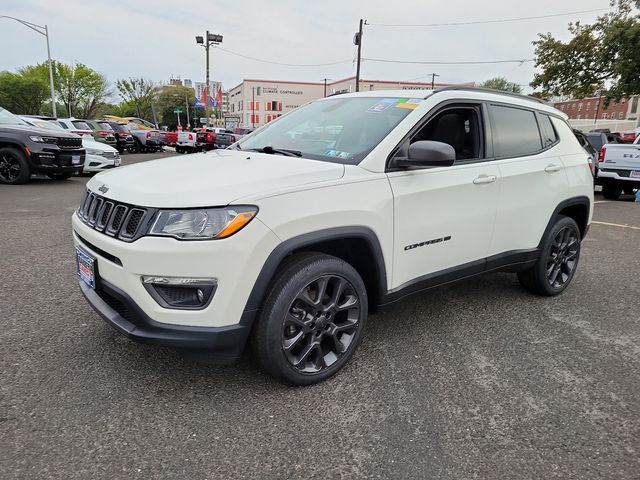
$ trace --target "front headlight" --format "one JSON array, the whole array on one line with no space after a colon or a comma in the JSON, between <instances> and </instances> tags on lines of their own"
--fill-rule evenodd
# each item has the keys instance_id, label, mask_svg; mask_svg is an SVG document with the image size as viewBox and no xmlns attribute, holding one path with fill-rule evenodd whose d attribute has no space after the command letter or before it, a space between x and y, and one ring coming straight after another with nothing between
<instances>
[{"instance_id":1,"label":"front headlight","mask_svg":"<svg viewBox=\"0 0 640 480\"><path fill-rule=\"evenodd\" d=\"M256 206L233 206L229 207L206 209L172 210L160 210L157 217L150 230L149 235L171 236L179 239L190 240L220 239L228 237L239 231L254 218L258 210Z\"/></svg>"},{"instance_id":2,"label":"front headlight","mask_svg":"<svg viewBox=\"0 0 640 480\"><path fill-rule=\"evenodd\" d=\"M29 136L30 139L35 142L40 143L46 143L55 144L57 143L57 139L52 137L46 137L40 136L34 135L36 136Z\"/></svg>"}]
</instances>

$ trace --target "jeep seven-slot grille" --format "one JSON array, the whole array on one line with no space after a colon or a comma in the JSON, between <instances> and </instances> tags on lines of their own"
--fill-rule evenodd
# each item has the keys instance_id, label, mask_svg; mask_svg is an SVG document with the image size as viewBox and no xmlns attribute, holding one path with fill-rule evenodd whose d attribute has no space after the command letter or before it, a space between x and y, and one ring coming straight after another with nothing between
<instances>
[{"instance_id":1,"label":"jeep seven-slot grille","mask_svg":"<svg viewBox=\"0 0 640 480\"><path fill-rule=\"evenodd\" d=\"M78 149L82 148L82 138L78 138L58 137L56 143L60 149Z\"/></svg>"},{"instance_id":2,"label":"jeep seven-slot grille","mask_svg":"<svg viewBox=\"0 0 640 480\"><path fill-rule=\"evenodd\" d=\"M132 241L136 239L144 233L145 227L152 215L148 209L117 202L103 197L88 190L77 212L78 216L83 223L96 230L125 241Z\"/></svg>"}]
</instances>

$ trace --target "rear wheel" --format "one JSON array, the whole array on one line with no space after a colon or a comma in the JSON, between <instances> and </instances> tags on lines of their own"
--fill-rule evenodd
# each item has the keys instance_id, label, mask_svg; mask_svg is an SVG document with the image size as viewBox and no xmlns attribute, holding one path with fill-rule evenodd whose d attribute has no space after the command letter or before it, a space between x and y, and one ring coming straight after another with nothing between
<instances>
[{"instance_id":1,"label":"rear wheel","mask_svg":"<svg viewBox=\"0 0 640 480\"><path fill-rule=\"evenodd\" d=\"M47 175L50 179L57 180L64 180L68 179L73 175L70 173L47 173Z\"/></svg>"},{"instance_id":2,"label":"rear wheel","mask_svg":"<svg viewBox=\"0 0 640 480\"><path fill-rule=\"evenodd\" d=\"M622 193L622 187L618 184L614 182L608 182L603 185L602 190L603 195L606 199L615 200L619 198Z\"/></svg>"},{"instance_id":3,"label":"rear wheel","mask_svg":"<svg viewBox=\"0 0 640 480\"><path fill-rule=\"evenodd\" d=\"M309 385L325 380L341 369L354 353L364 334L368 314L367 293L361 277L352 266L338 258L322 254L301 254L291 258L277 277L265 301L257 324L252 333L252 346L256 357L266 371L284 383L296 385Z\"/></svg>"},{"instance_id":4,"label":"rear wheel","mask_svg":"<svg viewBox=\"0 0 640 480\"><path fill-rule=\"evenodd\" d=\"M552 296L560 294L568 287L576 271L580 253L581 235L577 223L571 218L563 216L559 218L544 238L542 246L537 262L528 270L518 273L518 278L521 284L528 290L539 295Z\"/></svg>"},{"instance_id":5,"label":"rear wheel","mask_svg":"<svg viewBox=\"0 0 640 480\"><path fill-rule=\"evenodd\" d=\"M30 179L31 171L25 154L17 148L5 147L0 149L0 183L7 184L21 184L25 183Z\"/></svg>"}]
</instances>

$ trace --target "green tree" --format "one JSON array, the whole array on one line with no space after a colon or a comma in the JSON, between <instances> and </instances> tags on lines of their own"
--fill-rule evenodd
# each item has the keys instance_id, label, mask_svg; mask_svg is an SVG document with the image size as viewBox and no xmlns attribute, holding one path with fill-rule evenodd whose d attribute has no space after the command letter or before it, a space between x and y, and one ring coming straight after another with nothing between
<instances>
[{"instance_id":1,"label":"green tree","mask_svg":"<svg viewBox=\"0 0 640 480\"><path fill-rule=\"evenodd\" d=\"M505 77L494 77L480 84L481 87L486 88L505 91L519 94L523 92L521 86L513 82L508 81Z\"/></svg>"},{"instance_id":2,"label":"green tree","mask_svg":"<svg viewBox=\"0 0 640 480\"><path fill-rule=\"evenodd\" d=\"M116 87L125 104L133 106L133 112L127 116L139 116L144 119L152 121L153 118L151 105L155 98L157 87L152 81L142 78L132 78L117 80Z\"/></svg>"},{"instance_id":3,"label":"green tree","mask_svg":"<svg viewBox=\"0 0 640 480\"><path fill-rule=\"evenodd\" d=\"M50 94L48 84L37 77L7 72L0 72L0 105L12 112L16 114L36 115L42 113L44 103L50 100Z\"/></svg>"},{"instance_id":4,"label":"green tree","mask_svg":"<svg viewBox=\"0 0 640 480\"><path fill-rule=\"evenodd\" d=\"M184 129L189 122L192 126L194 126L193 120L195 111L193 106L195 102L195 94L192 88L177 86L166 86L158 94L157 102L158 112L160 113L162 125L166 125L169 129L174 130L177 128L178 120L178 115L173 111L177 109L183 110L180 114L180 122ZM187 103L189 107L190 120L187 119Z\"/></svg>"},{"instance_id":5,"label":"green tree","mask_svg":"<svg viewBox=\"0 0 640 480\"><path fill-rule=\"evenodd\" d=\"M640 6L640 0L611 0L612 11L600 17L591 25L583 25L578 22L570 24L569 28L572 38L566 42L556 39L549 33L539 35L539 40L532 42L535 46L536 66L543 71L535 75L531 87L542 87L542 93L549 95L569 95L579 98L600 94L604 96L606 105L613 99L618 100L623 97L640 93L640 16L638 10Z\"/></svg>"},{"instance_id":6,"label":"green tree","mask_svg":"<svg viewBox=\"0 0 640 480\"><path fill-rule=\"evenodd\" d=\"M57 97L64 107L67 115L82 118L91 118L95 117L101 105L109 94L109 87L105 76L99 73L83 64L79 63L71 66L60 62L53 61L54 87ZM48 81L48 66L46 62L37 65L24 67L18 71L23 76L38 78Z\"/></svg>"}]
</instances>

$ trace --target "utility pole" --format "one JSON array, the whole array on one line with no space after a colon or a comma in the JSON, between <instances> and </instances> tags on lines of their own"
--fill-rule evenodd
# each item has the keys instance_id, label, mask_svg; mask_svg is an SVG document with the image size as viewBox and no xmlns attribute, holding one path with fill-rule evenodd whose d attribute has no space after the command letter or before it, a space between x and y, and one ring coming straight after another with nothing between
<instances>
[{"instance_id":1,"label":"utility pole","mask_svg":"<svg viewBox=\"0 0 640 480\"><path fill-rule=\"evenodd\" d=\"M223 42L223 36L218 34L212 34L207 29L205 38L201 36L196 36L196 43L204 47L206 52L206 73L205 96L205 115L207 118L207 127L209 124L208 108L209 104L209 96L211 92L209 92L210 75L209 68L210 63L209 58L209 51L211 45L217 45Z\"/></svg>"},{"instance_id":2,"label":"utility pole","mask_svg":"<svg viewBox=\"0 0 640 480\"><path fill-rule=\"evenodd\" d=\"M362 19L360 19L359 24L359 28L358 32L354 35L354 39L353 41L355 45L357 45L357 57L356 78L355 91L358 92L359 90L360 75L361 53L362 42L363 24L367 23Z\"/></svg>"},{"instance_id":3,"label":"utility pole","mask_svg":"<svg viewBox=\"0 0 640 480\"><path fill-rule=\"evenodd\" d=\"M187 130L190 130L190 125L189 108L188 97L186 94L185 97L186 112L187 120Z\"/></svg>"},{"instance_id":4,"label":"utility pole","mask_svg":"<svg viewBox=\"0 0 640 480\"><path fill-rule=\"evenodd\" d=\"M50 50L48 25L42 26L23 20L13 17L4 15L0 15L0 18L6 18L14 20L42 35L46 37L48 60L49 79L50 87L51 101L53 117L57 117L57 111L55 99L54 82L53 80L52 63Z\"/></svg>"},{"instance_id":5,"label":"utility pole","mask_svg":"<svg viewBox=\"0 0 640 480\"><path fill-rule=\"evenodd\" d=\"M432 76L431 89L434 90L435 88L435 78L441 76L435 73L432 73L431 76Z\"/></svg>"},{"instance_id":6,"label":"utility pole","mask_svg":"<svg viewBox=\"0 0 640 480\"><path fill-rule=\"evenodd\" d=\"M326 78L325 78L321 80L325 81L324 82L324 97L328 96L327 95L327 81L332 79Z\"/></svg>"}]
</instances>

